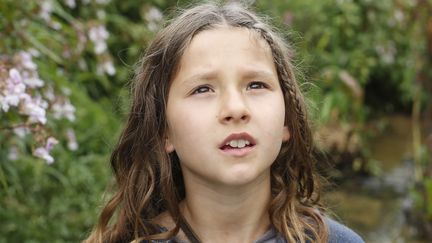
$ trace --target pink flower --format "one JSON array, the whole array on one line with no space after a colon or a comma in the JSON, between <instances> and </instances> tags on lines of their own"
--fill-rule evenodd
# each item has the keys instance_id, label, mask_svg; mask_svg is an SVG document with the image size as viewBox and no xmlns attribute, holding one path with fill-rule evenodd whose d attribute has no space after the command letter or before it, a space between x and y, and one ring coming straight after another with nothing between
<instances>
[{"instance_id":1,"label":"pink flower","mask_svg":"<svg viewBox=\"0 0 432 243\"><path fill-rule=\"evenodd\" d=\"M28 72L29 71L24 71L22 72L23 82L30 88L36 88L44 86L44 81L40 79L38 74L36 71L32 71Z\"/></svg>"},{"instance_id":2,"label":"pink flower","mask_svg":"<svg viewBox=\"0 0 432 243\"><path fill-rule=\"evenodd\" d=\"M37 77L30 77L26 79L24 79L24 83L31 88L35 88L44 86L44 81L40 79Z\"/></svg>"},{"instance_id":3,"label":"pink flower","mask_svg":"<svg viewBox=\"0 0 432 243\"><path fill-rule=\"evenodd\" d=\"M38 148L34 150L33 155L37 157L41 158L47 161L48 164L52 164L54 161L54 159L49 153L52 149L54 145L58 143L58 142L55 138L51 137L50 136L47 140L45 147L38 147Z\"/></svg>"},{"instance_id":4,"label":"pink flower","mask_svg":"<svg viewBox=\"0 0 432 243\"><path fill-rule=\"evenodd\" d=\"M22 52L19 52L19 56L21 63L24 68L32 70L36 70L37 69L37 65L32 61L32 55L29 53L24 51L20 51Z\"/></svg>"},{"instance_id":5,"label":"pink flower","mask_svg":"<svg viewBox=\"0 0 432 243\"><path fill-rule=\"evenodd\" d=\"M13 68L9 70L9 76L7 80L6 81L6 89L1 93L4 93L0 95L0 105L2 109L7 113L11 105L17 107L20 101L21 100L26 98L30 96L29 95L25 93L26 87L20 74L17 69Z\"/></svg>"},{"instance_id":6,"label":"pink flower","mask_svg":"<svg viewBox=\"0 0 432 243\"><path fill-rule=\"evenodd\" d=\"M29 122L32 123L38 123L45 124L47 120L46 115L46 113L47 103L39 97L37 97L33 99L29 97L29 98L25 99L24 103L20 108L20 113L23 114L28 115Z\"/></svg>"},{"instance_id":7,"label":"pink flower","mask_svg":"<svg viewBox=\"0 0 432 243\"><path fill-rule=\"evenodd\" d=\"M23 82L20 74L17 69L13 68L9 70L9 83L14 84L19 84Z\"/></svg>"}]
</instances>

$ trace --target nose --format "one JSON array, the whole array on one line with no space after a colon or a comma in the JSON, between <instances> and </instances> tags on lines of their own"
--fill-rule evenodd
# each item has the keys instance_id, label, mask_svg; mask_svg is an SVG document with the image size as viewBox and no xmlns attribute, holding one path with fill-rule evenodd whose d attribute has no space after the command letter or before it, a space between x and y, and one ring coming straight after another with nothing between
<instances>
[{"instance_id":1,"label":"nose","mask_svg":"<svg viewBox=\"0 0 432 243\"><path fill-rule=\"evenodd\" d=\"M245 96L239 91L230 91L225 93L221 97L220 105L219 120L220 122L225 124L232 123L247 123L250 119L250 111L247 104Z\"/></svg>"}]
</instances>

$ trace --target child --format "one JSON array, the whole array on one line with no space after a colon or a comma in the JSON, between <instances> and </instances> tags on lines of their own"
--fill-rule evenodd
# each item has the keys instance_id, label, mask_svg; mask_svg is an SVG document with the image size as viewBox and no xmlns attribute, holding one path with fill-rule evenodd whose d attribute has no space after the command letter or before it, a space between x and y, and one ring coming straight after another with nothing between
<instances>
[{"instance_id":1,"label":"child","mask_svg":"<svg viewBox=\"0 0 432 243\"><path fill-rule=\"evenodd\" d=\"M111 162L116 180L116 193L103 209L98 224L86 242L303 242L363 242L357 234L325 216L320 208L317 176L313 170L312 139L306 116L303 98L294 76L288 48L276 33L252 12L237 4L220 5L214 4L203 4L185 11L159 32L148 48L136 76L133 91L133 102L126 126L111 157Z\"/></svg>"}]
</instances>

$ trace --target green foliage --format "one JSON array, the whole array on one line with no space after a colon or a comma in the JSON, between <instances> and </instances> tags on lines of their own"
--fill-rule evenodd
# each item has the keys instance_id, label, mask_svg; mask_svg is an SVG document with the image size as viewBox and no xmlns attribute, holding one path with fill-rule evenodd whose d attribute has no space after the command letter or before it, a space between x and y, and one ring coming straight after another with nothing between
<instances>
[{"instance_id":1,"label":"green foliage","mask_svg":"<svg viewBox=\"0 0 432 243\"><path fill-rule=\"evenodd\" d=\"M426 216L429 221L432 221L432 179L430 178L426 178L424 181L425 191L426 197L425 195L426 202L425 204L427 216Z\"/></svg>"},{"instance_id":2,"label":"green foliage","mask_svg":"<svg viewBox=\"0 0 432 243\"><path fill-rule=\"evenodd\" d=\"M282 16L276 20L279 24L281 29L300 31L301 34L290 34L289 39L296 45L297 59L301 59L300 70L307 74L307 80L318 86L318 93L313 96L314 107L318 107L316 117L324 124L335 119L351 123L363 123L370 114L368 107L373 109L375 113L379 111L391 112L401 108L394 105L400 104L406 108L411 101L416 69L415 65L416 54L424 52L426 39L415 32L422 23L412 18L411 13L416 11L416 7L412 1L377 1L363 0L359 1L343 0L329 0L319 1L307 0L305 1L259 1L258 6L274 16ZM397 96L388 102L384 99L372 100L374 95L384 95L388 91L396 91L391 96ZM382 87L381 93L367 89L370 87Z\"/></svg>"},{"instance_id":3,"label":"green foliage","mask_svg":"<svg viewBox=\"0 0 432 243\"><path fill-rule=\"evenodd\" d=\"M7 150L2 146L0 153L0 178L2 183L0 193L0 218L3 223L0 229L0 242L75 242L82 240L95 223L101 201L101 195L110 179L108 155L113 145L116 132L119 126L119 119L112 113L106 110L106 105L97 103L87 97L86 92L71 84L70 88L72 92L71 99L78 109L76 122L73 127L77 135L79 149L73 152L69 151L63 146L58 146L54 150L55 163L49 166L42 160L37 160L29 155L20 155L18 160L12 161L7 159ZM60 127L64 125L59 123L55 125ZM66 140L60 143L65 144Z\"/></svg>"},{"instance_id":4,"label":"green foliage","mask_svg":"<svg viewBox=\"0 0 432 243\"><path fill-rule=\"evenodd\" d=\"M257 6L270 16L275 16L274 20L282 31L288 32L287 38L294 46L295 54L294 59L298 67L302 84L306 91L318 136L337 136L347 144L342 150L335 144L329 142L322 144L322 150L338 153L358 153L363 159L363 165L356 168L368 169L373 161L368 158L367 141L372 135L367 130L366 123L372 119L386 113L399 112L410 112L415 95L420 95L422 106L427 105L426 90L416 94L418 83L418 73L422 70L418 63L424 63L426 57L426 37L424 33L426 26L425 14L421 10L424 6L409 0L394 1L348 0L329 0L317 1L309 0L275 1L257 1ZM329 126L335 128L333 133L323 134ZM356 143L352 145L352 134L357 135ZM356 147L348 151L343 149Z\"/></svg>"},{"instance_id":5,"label":"green foliage","mask_svg":"<svg viewBox=\"0 0 432 243\"><path fill-rule=\"evenodd\" d=\"M47 125L30 125L31 129L43 131L41 137L56 136L60 143L51 151L56 161L50 165L30 155L41 139L31 134L17 138L9 127L25 122L25 118L15 110L0 113L0 242L75 242L84 238L95 223L102 201L102 193L110 180L109 155L128 105L128 82L132 77L135 63L162 23L157 9L161 9L164 16L170 15L175 6L186 6L190 1L159 0L145 1L139 0L117 1L101 4L94 0L75 0L76 7L67 6L67 1L29 0L2 0L0 4L0 78L3 83L2 70L9 70L13 65L12 57L21 51L35 50L40 54L34 57L38 73L45 83L41 93L51 86L59 96L67 97L76 108L76 120L56 119L52 113L47 113ZM414 14L419 7L409 0L392 1L352 0L295 0L289 1L274 0L270 1L257 1L256 5L264 13L273 17L279 27L290 32L288 38L295 47L297 64L302 84L306 89L314 117L320 128L337 122L336 130L356 136L346 137L346 143L353 143L355 148L361 148L365 122L375 113L405 109L411 104L417 71L416 61L421 60L425 47L425 38L420 33L424 23L421 18L416 19ZM109 33L106 39L107 49L102 48L104 43L91 40L89 31L97 27L106 27ZM70 128L75 131L79 148L74 151L68 150L65 132ZM432 187L430 180L425 180L428 196L427 212L430 220ZM19 152L17 160L10 160L10 152L15 146ZM45 7L44 2L51 8L47 16L40 16ZM381 97L375 87L386 93L390 93L389 97ZM365 167L356 163L354 167ZM109 67L112 62L115 71Z\"/></svg>"}]
</instances>

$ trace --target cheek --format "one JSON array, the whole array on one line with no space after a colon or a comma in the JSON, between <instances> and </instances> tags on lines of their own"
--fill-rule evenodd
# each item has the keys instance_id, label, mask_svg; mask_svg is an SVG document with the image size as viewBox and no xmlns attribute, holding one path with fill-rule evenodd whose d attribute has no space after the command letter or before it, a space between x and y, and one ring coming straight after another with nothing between
<instances>
[{"instance_id":1,"label":"cheek","mask_svg":"<svg viewBox=\"0 0 432 243\"><path fill-rule=\"evenodd\" d=\"M290 137L290 134L288 128L285 124L285 115L286 117L285 108L285 104L282 95L281 95L278 100L274 102L272 110L273 112L267 115L273 119L273 120L271 124L274 124L274 128L273 126L274 131L282 141L283 142L288 141Z\"/></svg>"},{"instance_id":2,"label":"cheek","mask_svg":"<svg viewBox=\"0 0 432 243\"><path fill-rule=\"evenodd\" d=\"M203 118L205 115L200 113L197 116L197 112L190 112L194 109L184 109L184 106L172 106L167 115L168 125L168 138L175 149L182 147L182 145L187 144L191 144L200 139L204 124L205 124Z\"/></svg>"}]
</instances>

